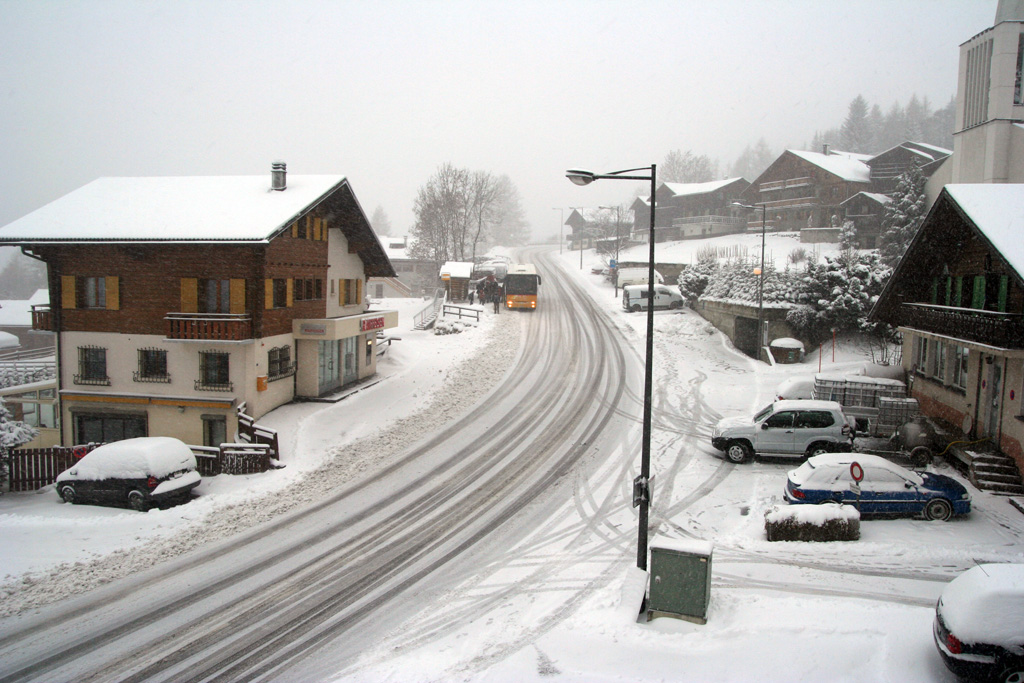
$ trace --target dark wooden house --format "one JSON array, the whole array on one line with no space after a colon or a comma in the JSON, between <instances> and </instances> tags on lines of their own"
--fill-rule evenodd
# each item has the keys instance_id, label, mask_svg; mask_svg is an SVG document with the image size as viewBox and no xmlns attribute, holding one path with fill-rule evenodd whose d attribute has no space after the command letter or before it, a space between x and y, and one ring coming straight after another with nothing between
<instances>
[{"instance_id":1,"label":"dark wooden house","mask_svg":"<svg viewBox=\"0 0 1024 683\"><path fill-rule=\"evenodd\" d=\"M346 179L340 176L286 176L283 163L269 176L141 178L102 178L0 229L0 244L20 246L24 253L47 262L51 305L34 311L34 327L56 332L62 441L65 445L149 435L173 435L189 443L216 445L236 433L236 409L243 403L254 418L296 398L321 396L376 372L375 332L397 324L397 312L367 310L363 287L368 276L394 277L394 271Z\"/></svg>"}]
</instances>

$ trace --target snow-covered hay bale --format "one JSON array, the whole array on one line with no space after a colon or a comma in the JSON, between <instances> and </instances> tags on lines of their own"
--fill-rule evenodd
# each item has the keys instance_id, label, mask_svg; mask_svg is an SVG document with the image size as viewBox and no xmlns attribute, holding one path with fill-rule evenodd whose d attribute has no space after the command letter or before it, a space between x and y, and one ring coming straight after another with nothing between
<instances>
[{"instance_id":1,"label":"snow-covered hay bale","mask_svg":"<svg viewBox=\"0 0 1024 683\"><path fill-rule=\"evenodd\" d=\"M840 541L854 541L860 538L860 515L858 509L847 505L826 504L824 505L796 505L784 507L774 507L765 513L765 527L768 541L804 541L817 542Z\"/></svg>"}]
</instances>

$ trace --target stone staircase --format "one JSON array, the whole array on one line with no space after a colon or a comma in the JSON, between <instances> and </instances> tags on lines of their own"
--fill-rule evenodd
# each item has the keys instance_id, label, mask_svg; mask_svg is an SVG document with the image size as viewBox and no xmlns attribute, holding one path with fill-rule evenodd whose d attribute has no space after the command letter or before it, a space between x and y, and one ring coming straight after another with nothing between
<instances>
[{"instance_id":1,"label":"stone staircase","mask_svg":"<svg viewBox=\"0 0 1024 683\"><path fill-rule=\"evenodd\" d=\"M1014 461L1010 456L997 452L974 453L969 462L968 471L969 480L980 489L999 494L1015 496L1024 495L1024 484L1019 470Z\"/></svg>"}]
</instances>

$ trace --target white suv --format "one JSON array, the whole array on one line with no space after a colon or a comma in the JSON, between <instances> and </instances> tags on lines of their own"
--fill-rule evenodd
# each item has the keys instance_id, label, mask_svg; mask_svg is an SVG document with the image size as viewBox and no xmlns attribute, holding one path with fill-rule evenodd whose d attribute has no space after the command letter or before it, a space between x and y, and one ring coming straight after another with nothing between
<instances>
[{"instance_id":1,"label":"white suv","mask_svg":"<svg viewBox=\"0 0 1024 683\"><path fill-rule=\"evenodd\" d=\"M840 404L833 401L801 400L780 400L768 406L750 418L725 418L716 425L711 440L714 447L724 452L728 460L735 463L746 462L753 454L783 457L808 457L828 452L849 450L853 428L852 420L844 414Z\"/></svg>"}]
</instances>

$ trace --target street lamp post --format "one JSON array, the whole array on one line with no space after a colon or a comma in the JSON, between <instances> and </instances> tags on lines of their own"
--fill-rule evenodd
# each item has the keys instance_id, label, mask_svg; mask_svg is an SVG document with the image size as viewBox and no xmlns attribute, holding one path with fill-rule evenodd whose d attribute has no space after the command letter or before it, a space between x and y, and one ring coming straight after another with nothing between
<instances>
[{"instance_id":1,"label":"street lamp post","mask_svg":"<svg viewBox=\"0 0 1024 683\"><path fill-rule=\"evenodd\" d=\"M566 177L576 185L585 186L598 179L649 180L651 188L648 294L647 323L642 443L640 475L634 480L633 493L634 506L639 506L637 568L647 571L649 510L651 498L650 481L650 460L652 421L653 347L654 317L655 221L656 164L647 167L632 168L605 174L597 174L586 170L574 169L566 171ZM635 171L648 171L650 175L629 175Z\"/></svg>"},{"instance_id":2,"label":"street lamp post","mask_svg":"<svg viewBox=\"0 0 1024 683\"><path fill-rule=\"evenodd\" d=\"M757 344L757 357L760 361L760 351L766 342L763 329L764 325L763 312L763 291L765 264L765 244L766 222L766 205L747 205L737 202L733 202L734 206L756 211L760 210L762 214L762 227L761 264L758 273L759 277L758 298L758 321Z\"/></svg>"}]
</instances>

